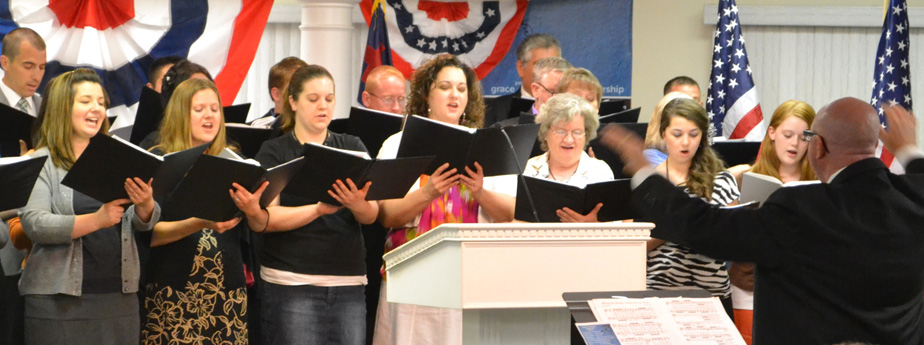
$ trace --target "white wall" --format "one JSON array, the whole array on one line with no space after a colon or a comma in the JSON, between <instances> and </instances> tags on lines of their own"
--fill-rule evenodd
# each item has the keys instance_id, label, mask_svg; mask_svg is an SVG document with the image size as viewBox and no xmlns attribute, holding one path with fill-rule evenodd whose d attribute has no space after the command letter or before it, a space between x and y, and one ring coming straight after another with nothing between
<instances>
[{"instance_id":1,"label":"white wall","mask_svg":"<svg viewBox=\"0 0 924 345\"><path fill-rule=\"evenodd\" d=\"M253 119L261 116L274 106L268 92L268 76L270 68L277 62L286 57L293 56L300 57L301 33L299 28L301 17L301 5L296 0L277 0L273 7L267 26L263 33L254 61L243 84L239 93L235 99L234 104L251 103L251 109L247 119ZM359 80L361 66L368 30L357 5L353 12L352 21L354 28L352 41L343 43L353 45L352 61L342 61L352 65L353 80ZM357 89L350 92L353 96L346 99L338 99L338 102L348 102L355 105L358 86L358 82L353 82ZM345 117L349 114L334 114L338 117ZM309 64L317 62L307 61Z\"/></svg>"},{"instance_id":2,"label":"white wall","mask_svg":"<svg viewBox=\"0 0 924 345\"><path fill-rule=\"evenodd\" d=\"M831 100L845 96L852 96L866 100L870 98L874 56L882 27L859 27L761 26L749 24L745 15L739 12L754 77L764 114L771 114L778 104L789 99L801 99L818 108ZM650 117L650 111L662 95L663 84L676 75L687 75L698 81L705 93L708 83L711 54L713 24L704 24L704 6L708 4L715 13L718 0L692 0L664 2L640 0L634 2L633 17L633 59L632 104L643 108L642 121ZM844 7L873 6L881 8L883 0L857 0L849 1L827 0L736 0L738 6L743 12L749 7L774 6L840 6ZM920 27L912 31L911 60L916 62L924 50L921 23L911 25ZM912 70L912 80L923 81L922 67L917 65ZM924 90L913 87L913 98L924 103ZM908 5L918 12L924 4L923 0L909 0ZM850 18L847 22L860 22L867 18Z\"/></svg>"},{"instance_id":3,"label":"white wall","mask_svg":"<svg viewBox=\"0 0 924 345\"><path fill-rule=\"evenodd\" d=\"M777 105L789 99L802 99L817 108L834 99L845 96L853 96L864 100L870 97L874 55L881 28L877 26L841 27L786 26L748 24L746 15L749 8L773 6L798 10L807 6L882 7L882 0L738 0L747 47L759 96L765 114L771 114ZM652 107L660 99L664 82L677 75L687 75L700 82L704 93L707 86L710 66L713 24L704 23L704 13L708 16L716 5L717 0L685 0L681 1L635 0L633 7L633 54L632 103L643 108L642 121L647 121ZM277 0L254 63L235 103L253 102L250 118L261 115L272 106L266 86L268 70L277 61L287 56L299 56L299 26L301 8L297 0ZM354 79L358 81L367 30L357 7L353 17L355 31L351 44L354 48L352 61L343 61L353 66ZM911 60L917 62L924 51L924 29L912 20ZM924 66L913 65L912 81L924 81ZM924 12L924 0L908 0L913 12ZM913 97L920 105L924 100L924 88L913 88ZM849 23L868 21L869 14L843 20Z\"/></svg>"}]
</instances>

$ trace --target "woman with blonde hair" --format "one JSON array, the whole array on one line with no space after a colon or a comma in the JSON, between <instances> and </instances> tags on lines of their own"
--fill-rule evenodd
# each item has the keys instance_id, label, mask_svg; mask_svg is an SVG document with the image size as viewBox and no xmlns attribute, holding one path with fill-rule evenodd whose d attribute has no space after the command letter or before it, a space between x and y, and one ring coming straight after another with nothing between
<instances>
[{"instance_id":1,"label":"woman with blonde hair","mask_svg":"<svg viewBox=\"0 0 924 345\"><path fill-rule=\"evenodd\" d=\"M602 100L603 90L602 85L594 74L590 71L584 68L570 68L564 72L558 84L556 93L567 93L574 94L583 98L589 103L598 111Z\"/></svg>"},{"instance_id":2,"label":"woman with blonde hair","mask_svg":"<svg viewBox=\"0 0 924 345\"><path fill-rule=\"evenodd\" d=\"M772 176L784 182L812 180L816 179L814 172L805 156L808 144L804 139L802 131L810 128L815 117L815 111L810 105L804 102L795 100L790 100L780 105L774 112L765 137L761 146L763 151L760 158L749 171Z\"/></svg>"},{"instance_id":3,"label":"woman with blonde hair","mask_svg":"<svg viewBox=\"0 0 924 345\"><path fill-rule=\"evenodd\" d=\"M152 236L143 314L145 319L141 339L143 344L160 344L172 341L195 342L205 339L215 343L226 342L234 343L247 341L246 288L240 244L239 218L218 222L197 218L177 219L168 213L154 227ZM161 155L209 144L204 154L217 155L227 147L222 107L218 90L213 82L203 79L188 79L177 86L168 103L159 133L158 144L151 151Z\"/></svg>"},{"instance_id":4,"label":"woman with blonde hair","mask_svg":"<svg viewBox=\"0 0 924 345\"><path fill-rule=\"evenodd\" d=\"M136 231L150 230L160 217L160 211L152 196L151 181L143 181L136 177L125 181L126 199L97 201L60 183L95 135L108 135L109 126L106 111L109 101L99 76L90 69L75 69L52 79L46 89L35 156L48 156L27 204L20 212L23 229L34 245L20 280L20 292L25 298L25 344L129 344L138 342L139 320L137 292L139 275L138 251L133 238Z\"/></svg>"},{"instance_id":5,"label":"woman with blonde hair","mask_svg":"<svg viewBox=\"0 0 924 345\"><path fill-rule=\"evenodd\" d=\"M816 115L814 109L807 103L795 100L790 100L780 105L774 112L761 147L762 151L757 161L748 171L773 177L784 183L796 181L807 181L816 179L814 172L809 163L806 155L808 147L803 131L810 128ZM729 269L732 286L732 295L734 307L735 323L747 343L751 343L753 316L753 304L755 264L745 262L733 262Z\"/></svg>"},{"instance_id":6,"label":"woman with blonde hair","mask_svg":"<svg viewBox=\"0 0 924 345\"><path fill-rule=\"evenodd\" d=\"M656 166L662 163L667 157L665 150L664 142L661 136L660 125L662 111L667 104L671 101L678 98L692 98L687 94L680 92L670 92L661 98L655 108L649 121L645 138L645 143L647 148L643 152L649 163Z\"/></svg>"}]
</instances>

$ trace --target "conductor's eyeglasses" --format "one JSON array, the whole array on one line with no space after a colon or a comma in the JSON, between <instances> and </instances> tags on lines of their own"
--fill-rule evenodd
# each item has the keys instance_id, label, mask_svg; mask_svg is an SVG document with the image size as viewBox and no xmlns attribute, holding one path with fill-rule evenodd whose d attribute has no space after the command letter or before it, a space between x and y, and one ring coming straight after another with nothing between
<instances>
[{"instance_id":1,"label":"conductor's eyeglasses","mask_svg":"<svg viewBox=\"0 0 924 345\"><path fill-rule=\"evenodd\" d=\"M830 153L822 136L821 136L817 133L813 131L806 129L807 130L803 130L802 136L802 140L808 142L810 142L811 138L817 136L821 141L825 151L825 153Z\"/></svg>"}]
</instances>

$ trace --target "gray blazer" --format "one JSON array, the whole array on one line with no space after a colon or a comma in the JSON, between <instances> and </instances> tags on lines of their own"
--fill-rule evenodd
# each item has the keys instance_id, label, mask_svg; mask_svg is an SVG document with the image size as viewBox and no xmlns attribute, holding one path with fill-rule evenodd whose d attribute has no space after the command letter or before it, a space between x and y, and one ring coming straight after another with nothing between
<instances>
[{"instance_id":1,"label":"gray blazer","mask_svg":"<svg viewBox=\"0 0 924 345\"><path fill-rule=\"evenodd\" d=\"M75 217L73 209L73 190L59 183L68 172L54 166L52 160L48 158L34 187L28 203L19 213L25 233L33 241L33 249L22 275L19 286L21 295L38 294L62 294L80 296L82 292L82 238L71 239ZM123 213L121 225L122 293L137 293L140 268L138 253L133 236L133 231L149 231L160 218L160 206L156 204L151 220L145 224L138 218L132 205ZM36 151L35 156L44 156L49 154L47 147Z\"/></svg>"},{"instance_id":2,"label":"gray blazer","mask_svg":"<svg viewBox=\"0 0 924 345\"><path fill-rule=\"evenodd\" d=\"M4 221L0 221L0 248L3 248L9 242L10 238L8 228L8 224Z\"/></svg>"},{"instance_id":3,"label":"gray blazer","mask_svg":"<svg viewBox=\"0 0 924 345\"><path fill-rule=\"evenodd\" d=\"M22 272L22 263L25 257L26 251L17 249L12 245L3 245L9 238L9 233L6 223L0 227L0 267L2 267L3 274L7 276L13 276ZM35 105L37 113L42 101L42 97L36 92L32 97L33 102ZM8 101L3 93L0 91L0 103L10 106L16 106Z\"/></svg>"},{"instance_id":4,"label":"gray blazer","mask_svg":"<svg viewBox=\"0 0 924 345\"><path fill-rule=\"evenodd\" d=\"M35 113L37 114L40 108L41 108L42 98L37 92L31 97L35 107ZM3 92L0 92L0 103L11 107L15 107L15 102L20 101L18 99L14 102L10 102L5 96Z\"/></svg>"}]
</instances>

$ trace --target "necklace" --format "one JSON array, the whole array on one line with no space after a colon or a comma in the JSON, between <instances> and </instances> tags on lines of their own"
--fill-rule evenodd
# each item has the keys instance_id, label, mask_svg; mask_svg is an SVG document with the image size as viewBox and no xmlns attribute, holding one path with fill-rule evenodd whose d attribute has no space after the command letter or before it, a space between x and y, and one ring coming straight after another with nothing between
<instances>
[{"instance_id":1,"label":"necklace","mask_svg":"<svg viewBox=\"0 0 924 345\"><path fill-rule=\"evenodd\" d=\"M295 132L294 127L291 132L292 136L296 141L296 142L301 143L301 142ZM329 139L330 135L330 131L326 131L326 133L324 141L322 141L322 145Z\"/></svg>"},{"instance_id":2,"label":"necklace","mask_svg":"<svg viewBox=\"0 0 924 345\"><path fill-rule=\"evenodd\" d=\"M665 164L665 172L666 178L669 182L674 183L670 178L669 160L666 159L664 162ZM679 183L675 185L677 186L682 186L686 184L686 181L682 181Z\"/></svg>"},{"instance_id":3,"label":"necklace","mask_svg":"<svg viewBox=\"0 0 924 345\"><path fill-rule=\"evenodd\" d=\"M576 173L577 167L574 170L574 171L563 180L558 179L553 173L550 165L549 167L549 172L550 178L551 176L554 181L564 182L568 180Z\"/></svg>"}]
</instances>

